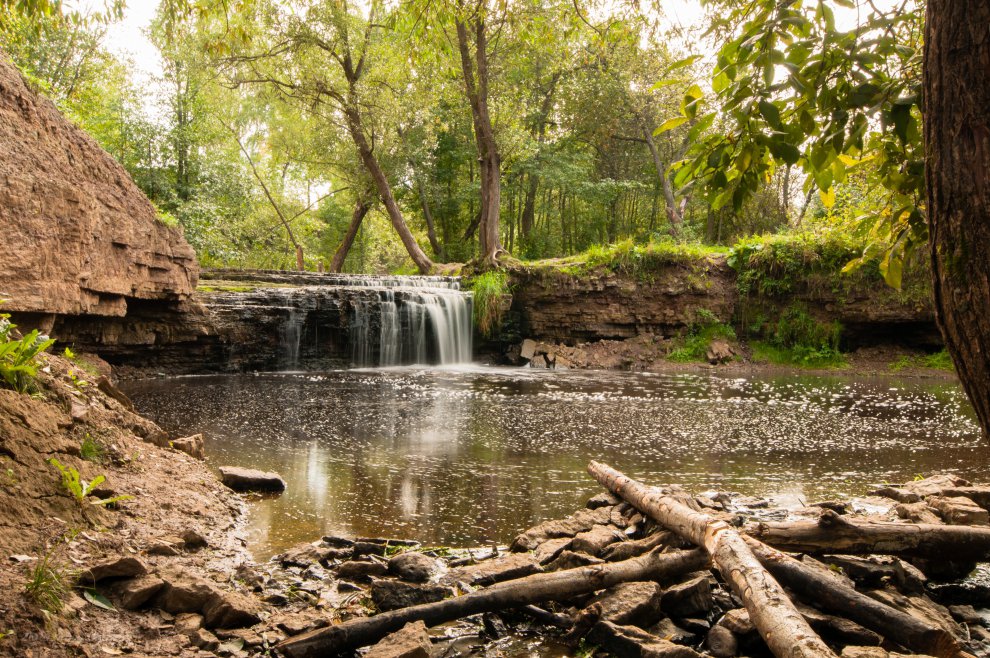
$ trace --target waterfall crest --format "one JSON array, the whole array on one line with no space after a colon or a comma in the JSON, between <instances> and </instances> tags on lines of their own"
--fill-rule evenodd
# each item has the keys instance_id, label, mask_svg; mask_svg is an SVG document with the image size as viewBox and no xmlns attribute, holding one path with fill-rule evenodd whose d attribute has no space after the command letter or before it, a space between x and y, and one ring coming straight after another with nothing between
<instances>
[{"instance_id":1,"label":"waterfall crest","mask_svg":"<svg viewBox=\"0 0 990 658\"><path fill-rule=\"evenodd\" d=\"M369 288L373 293L355 301L350 333L353 364L360 367L430 364L446 365L470 362L472 355L471 294L460 291L459 281L449 277L362 276L349 278L355 287Z\"/></svg>"}]
</instances>

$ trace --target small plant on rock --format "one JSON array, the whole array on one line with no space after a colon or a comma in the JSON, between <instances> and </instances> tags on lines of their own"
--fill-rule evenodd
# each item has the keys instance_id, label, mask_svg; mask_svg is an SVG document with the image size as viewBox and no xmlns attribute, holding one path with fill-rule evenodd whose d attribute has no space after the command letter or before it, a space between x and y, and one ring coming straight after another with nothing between
<instances>
[{"instance_id":1,"label":"small plant on rock","mask_svg":"<svg viewBox=\"0 0 990 658\"><path fill-rule=\"evenodd\" d=\"M56 458L52 457L48 461L60 471L62 479L61 483L63 488L76 500L79 505L83 505L87 502L97 506L107 506L133 498L127 494L104 499L96 498L87 500L93 493L96 488L106 480L104 475L98 475L91 481L86 481L82 479L78 470L73 467L61 464Z\"/></svg>"},{"instance_id":2,"label":"small plant on rock","mask_svg":"<svg viewBox=\"0 0 990 658\"><path fill-rule=\"evenodd\" d=\"M32 331L20 338L16 338L16 325L10 322L8 314L0 314L0 380L7 386L20 393L29 393L33 391L38 369L38 356L56 342L36 330Z\"/></svg>"},{"instance_id":3,"label":"small plant on rock","mask_svg":"<svg viewBox=\"0 0 990 658\"><path fill-rule=\"evenodd\" d=\"M80 448L80 455L82 459L95 463L100 464L104 462L106 455L106 448L102 443L87 433L83 439Z\"/></svg>"},{"instance_id":4,"label":"small plant on rock","mask_svg":"<svg viewBox=\"0 0 990 658\"><path fill-rule=\"evenodd\" d=\"M25 593L48 615L54 615L61 611L65 594L69 591L70 587L71 576L58 563L58 555L64 545L64 538L60 536L47 544L29 573L27 582L25 586Z\"/></svg>"}]
</instances>

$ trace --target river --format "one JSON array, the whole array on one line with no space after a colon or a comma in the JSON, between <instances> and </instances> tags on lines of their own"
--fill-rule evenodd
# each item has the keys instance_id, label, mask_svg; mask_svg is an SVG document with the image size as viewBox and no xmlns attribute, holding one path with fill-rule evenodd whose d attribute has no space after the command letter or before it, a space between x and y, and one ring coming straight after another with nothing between
<instances>
[{"instance_id":1,"label":"river","mask_svg":"<svg viewBox=\"0 0 990 658\"><path fill-rule=\"evenodd\" d=\"M176 436L204 433L209 463L277 471L289 482L282 496L252 499L247 529L250 550L261 560L290 546L334 533L415 539L430 545L471 546L506 541L537 521L569 514L599 488L583 471L589 459L600 459L652 484L675 482L697 491L719 490L808 502L831 497L863 495L873 483L906 480L941 469L979 480L990 480L990 448L982 441L971 409L957 383L927 379L796 376L727 377L699 375L486 368L409 368L185 377L131 382L125 388L139 410Z\"/></svg>"}]
</instances>

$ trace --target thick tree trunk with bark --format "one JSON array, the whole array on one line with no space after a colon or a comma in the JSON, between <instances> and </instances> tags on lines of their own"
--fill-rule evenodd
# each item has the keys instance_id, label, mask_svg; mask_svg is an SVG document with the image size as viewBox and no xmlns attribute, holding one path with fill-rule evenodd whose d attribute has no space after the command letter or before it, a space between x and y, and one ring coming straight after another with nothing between
<instances>
[{"instance_id":1,"label":"thick tree trunk with bark","mask_svg":"<svg viewBox=\"0 0 990 658\"><path fill-rule=\"evenodd\" d=\"M819 608L847 618L894 641L903 646L917 652L942 658L964 658L969 655L962 651L954 638L945 629L915 617L877 601L851 587L835 575L811 567L752 538L746 537L747 543L761 564L781 583Z\"/></svg>"},{"instance_id":2,"label":"thick tree trunk with bark","mask_svg":"<svg viewBox=\"0 0 990 658\"><path fill-rule=\"evenodd\" d=\"M749 524L746 528L747 534L779 549L795 552L851 554L876 554L943 559L947 556L960 561L984 561L990 559L990 528L972 526L875 522L848 520L826 509L818 522L795 521L791 522L765 522Z\"/></svg>"},{"instance_id":3,"label":"thick tree trunk with bark","mask_svg":"<svg viewBox=\"0 0 990 658\"><path fill-rule=\"evenodd\" d=\"M488 104L488 82L487 37L484 17L479 14L470 19L475 32L474 54L472 58L468 26L462 19L458 18L455 23L462 70L468 100L471 108L476 145L479 157L481 200L481 216L478 230L482 261L489 264L495 264L499 250L499 227L501 196L501 160L492 125Z\"/></svg>"},{"instance_id":4,"label":"thick tree trunk with bark","mask_svg":"<svg viewBox=\"0 0 990 658\"><path fill-rule=\"evenodd\" d=\"M740 534L728 524L702 512L695 511L661 490L646 486L629 478L607 465L592 461L588 467L589 473L603 486L678 535L704 548L711 555L713 563L736 594L741 598L752 621L772 652L779 658L835 658L835 654L811 628L779 584L760 564Z\"/></svg>"},{"instance_id":5,"label":"thick tree trunk with bark","mask_svg":"<svg viewBox=\"0 0 990 658\"><path fill-rule=\"evenodd\" d=\"M338 655L376 642L387 635L400 629L407 623L422 620L429 627L467 616L492 611L501 611L545 601L565 600L604 589L623 582L662 580L705 568L710 563L704 552L699 550L660 553L659 549L645 555L624 561L538 574L496 584L487 588L435 603L419 605L384 613L371 617L354 619L335 626L319 629L288 639L277 647L281 654L293 658Z\"/></svg>"},{"instance_id":6,"label":"thick tree trunk with bark","mask_svg":"<svg viewBox=\"0 0 990 658\"><path fill-rule=\"evenodd\" d=\"M342 241L335 253L330 265L330 272L337 273L341 272L346 258L359 230L364 218L372 206L371 201L360 197L356 202L350 223Z\"/></svg>"},{"instance_id":7,"label":"thick tree trunk with bark","mask_svg":"<svg viewBox=\"0 0 990 658\"><path fill-rule=\"evenodd\" d=\"M537 142L537 155L539 155L546 140L546 128L553 105L556 88L562 73L558 71L553 74L550 80L548 89L541 102L540 111L534 127L533 134ZM520 223L521 235L526 239L531 234L535 218L535 202L539 185L539 176L534 171L530 171L527 177L527 189Z\"/></svg>"},{"instance_id":8,"label":"thick tree trunk with bark","mask_svg":"<svg viewBox=\"0 0 990 658\"><path fill-rule=\"evenodd\" d=\"M990 434L990 258L990 31L990 4L984 0L929 0L927 4L924 70L924 132L926 151L927 204L936 317L959 376L986 435Z\"/></svg>"}]
</instances>

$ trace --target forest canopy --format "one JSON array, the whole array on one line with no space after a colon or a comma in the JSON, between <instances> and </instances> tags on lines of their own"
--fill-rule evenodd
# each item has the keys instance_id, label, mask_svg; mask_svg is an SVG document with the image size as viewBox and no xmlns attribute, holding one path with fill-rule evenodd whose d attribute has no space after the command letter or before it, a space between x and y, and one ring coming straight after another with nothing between
<instances>
[{"instance_id":1,"label":"forest canopy","mask_svg":"<svg viewBox=\"0 0 990 658\"><path fill-rule=\"evenodd\" d=\"M916 3L844 0L791 2L708 0L702 25L681 27L660 5L588 1L452 2L345 3L339 0L241 0L225 4L180 0L163 0L148 35L164 62L160 77L148 86L135 78L132 63L107 48L107 36L126 10L122 2L107 3L88 14L44 0L18 0L0 8L0 47L29 79L120 162L159 209L160 221L181 226L204 266L328 269L356 272L425 272L439 264L556 258L616 244L688 243L723 252L753 236L798 233L849 244L896 287L906 255L926 239L919 92L923 12Z\"/></svg>"}]
</instances>

